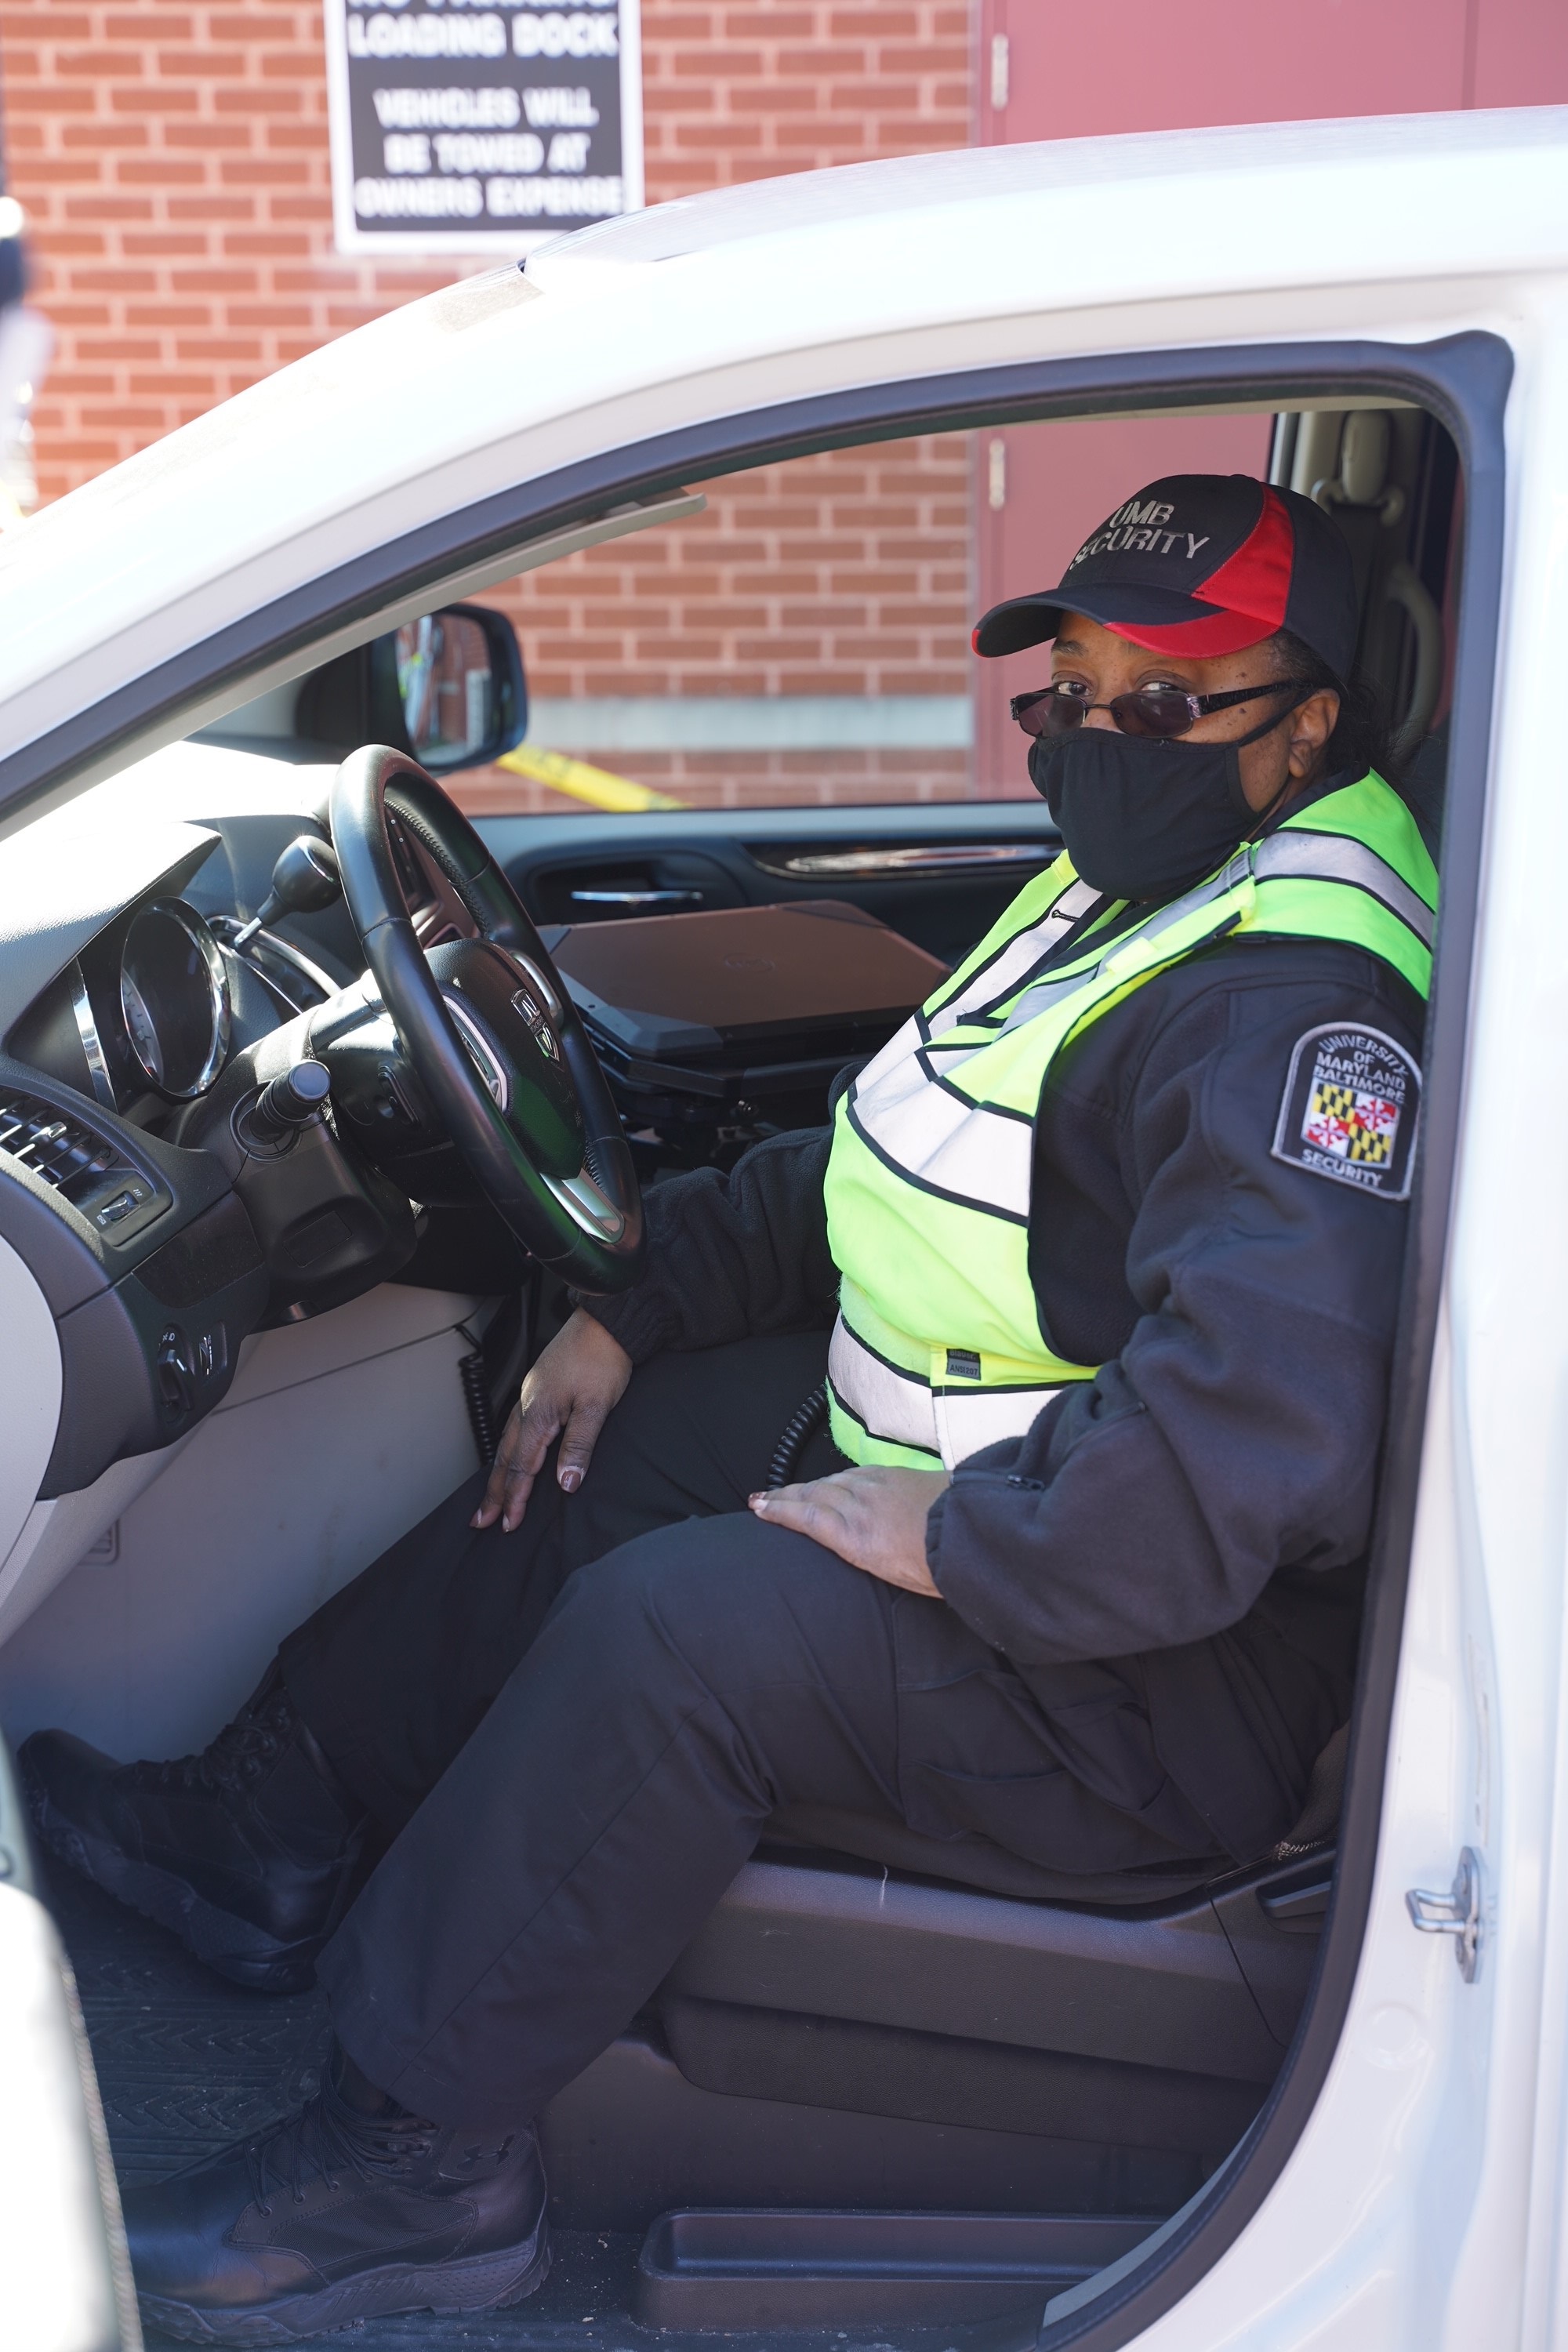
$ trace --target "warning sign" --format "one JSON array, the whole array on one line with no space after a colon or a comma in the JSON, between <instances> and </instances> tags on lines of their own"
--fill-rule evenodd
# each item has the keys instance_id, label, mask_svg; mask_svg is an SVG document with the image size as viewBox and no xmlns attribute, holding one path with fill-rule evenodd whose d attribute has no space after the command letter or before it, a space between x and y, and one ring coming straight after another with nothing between
<instances>
[{"instance_id":1,"label":"warning sign","mask_svg":"<svg viewBox=\"0 0 1568 2352\"><path fill-rule=\"evenodd\" d=\"M519 255L543 238L641 206L642 139L638 0L586 0L564 9L511 5L511 0L325 0L336 243L340 251L423 254L496 248Z\"/></svg>"}]
</instances>

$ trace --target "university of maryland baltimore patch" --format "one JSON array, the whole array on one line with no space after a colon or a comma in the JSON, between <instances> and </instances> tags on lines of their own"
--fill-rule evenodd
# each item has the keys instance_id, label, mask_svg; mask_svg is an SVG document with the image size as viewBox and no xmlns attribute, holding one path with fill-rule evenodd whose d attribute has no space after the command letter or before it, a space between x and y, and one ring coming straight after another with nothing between
<instances>
[{"instance_id":1,"label":"university of maryland baltimore patch","mask_svg":"<svg viewBox=\"0 0 1568 2352\"><path fill-rule=\"evenodd\" d=\"M1409 1197L1420 1103L1421 1074L1414 1059L1389 1037L1371 1028L1346 1024L1315 1028L1300 1037L1292 1053L1272 1150L1275 1158L1388 1199L1403 1201Z\"/></svg>"}]
</instances>

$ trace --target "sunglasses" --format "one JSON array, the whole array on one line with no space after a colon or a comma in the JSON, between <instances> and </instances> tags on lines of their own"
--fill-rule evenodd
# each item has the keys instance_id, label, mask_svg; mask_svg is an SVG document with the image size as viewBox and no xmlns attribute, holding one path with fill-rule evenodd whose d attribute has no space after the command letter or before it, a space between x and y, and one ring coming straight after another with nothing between
<instances>
[{"instance_id":1,"label":"sunglasses","mask_svg":"<svg viewBox=\"0 0 1568 2352\"><path fill-rule=\"evenodd\" d=\"M1286 679L1255 687L1201 696L1172 688L1149 688L1117 696L1105 705L1092 704L1060 684L1012 697L1010 706L1012 719L1032 738L1062 736L1079 729L1089 710L1108 709L1117 729L1130 736L1175 739L1185 735L1205 715L1254 699L1288 693L1300 701L1315 689L1303 681Z\"/></svg>"}]
</instances>

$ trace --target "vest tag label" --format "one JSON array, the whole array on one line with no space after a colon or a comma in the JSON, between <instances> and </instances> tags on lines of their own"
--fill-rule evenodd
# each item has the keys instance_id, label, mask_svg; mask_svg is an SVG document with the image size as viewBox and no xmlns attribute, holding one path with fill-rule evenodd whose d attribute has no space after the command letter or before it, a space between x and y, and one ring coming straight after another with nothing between
<instances>
[{"instance_id":1,"label":"vest tag label","mask_svg":"<svg viewBox=\"0 0 1568 2352\"><path fill-rule=\"evenodd\" d=\"M1405 1202L1410 1194L1422 1082L1418 1066L1400 1045L1379 1031L1357 1025L1335 1024L1311 1029L1298 1041L1291 1056L1272 1149L1274 1158L1387 1199Z\"/></svg>"},{"instance_id":2,"label":"vest tag label","mask_svg":"<svg viewBox=\"0 0 1568 2352\"><path fill-rule=\"evenodd\" d=\"M950 1347L946 1351L946 1371L949 1378L978 1381L982 1376L981 1358L977 1352Z\"/></svg>"}]
</instances>

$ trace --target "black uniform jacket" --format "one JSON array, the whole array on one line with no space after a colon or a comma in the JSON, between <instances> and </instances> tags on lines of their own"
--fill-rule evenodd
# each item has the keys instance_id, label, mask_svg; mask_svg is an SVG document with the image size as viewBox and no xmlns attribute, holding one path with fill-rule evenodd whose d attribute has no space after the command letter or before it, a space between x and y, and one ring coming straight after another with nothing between
<instances>
[{"instance_id":1,"label":"black uniform jacket","mask_svg":"<svg viewBox=\"0 0 1568 2352\"><path fill-rule=\"evenodd\" d=\"M1048 1703L1070 1661L1125 1660L1137 1670L1164 1768L1228 1853L1247 1859L1288 1833L1313 1759L1348 1711L1407 1214L1405 1205L1273 1153L1297 1043L1329 1024L1370 1028L1419 1057L1423 1005L1381 960L1346 945L1247 938L1223 943L1145 983L1057 1056L1038 1108L1029 1258L1043 1336L1063 1358L1104 1368L1047 1405L1026 1434L969 1457L929 1516L929 1564L944 1601ZM831 1130L786 1134L757 1145L729 1173L693 1171L649 1191L649 1271L624 1298L584 1302L636 1359L832 1321L838 1277L827 1249L823 1189Z\"/></svg>"}]
</instances>

